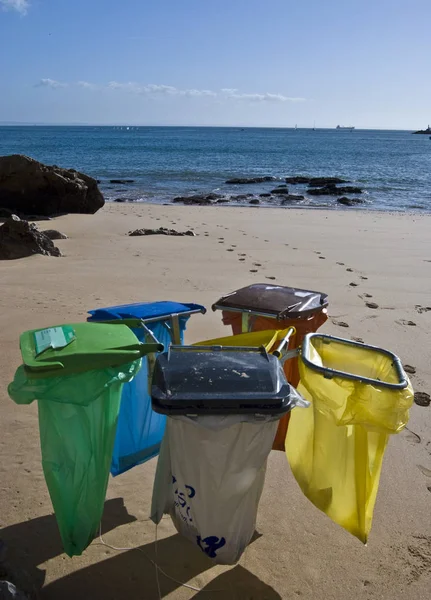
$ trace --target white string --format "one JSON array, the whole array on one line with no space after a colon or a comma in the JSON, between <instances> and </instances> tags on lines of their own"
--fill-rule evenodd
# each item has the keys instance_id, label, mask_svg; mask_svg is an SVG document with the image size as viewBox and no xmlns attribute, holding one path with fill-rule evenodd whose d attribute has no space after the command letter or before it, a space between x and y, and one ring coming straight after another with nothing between
<instances>
[{"instance_id":1,"label":"white string","mask_svg":"<svg viewBox=\"0 0 431 600\"><path fill-rule=\"evenodd\" d=\"M116 547L105 542L102 536L102 526L100 522L99 531L99 539L101 544L111 549L118 551L125 551L136 550L142 552L147 560L152 564L153 564L156 570L156 578L159 600L162 600L159 577L159 571L168 579L185 588L198 592L223 592L227 590L215 589L207 590L190 585L179 581L170 576L157 565L157 531L158 525L156 525L155 532L155 561L150 558L140 547ZM147 521L151 519L146 519Z\"/></svg>"}]
</instances>

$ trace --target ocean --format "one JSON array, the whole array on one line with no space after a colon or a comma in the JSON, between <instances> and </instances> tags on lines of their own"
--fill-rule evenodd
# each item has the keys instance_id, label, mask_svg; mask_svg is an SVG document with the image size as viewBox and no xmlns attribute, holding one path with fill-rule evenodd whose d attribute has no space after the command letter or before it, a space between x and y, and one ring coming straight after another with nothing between
<instances>
[{"instance_id":1,"label":"ocean","mask_svg":"<svg viewBox=\"0 0 431 600\"><path fill-rule=\"evenodd\" d=\"M115 200L158 203L170 203L175 197L201 193L218 193L235 205L247 205L253 197L258 198L261 205L275 206L281 203L280 197L259 197L282 183L285 177L300 175L312 177L334 176L346 179L363 189L363 194L346 194L351 197L360 197L364 202L357 207L377 210L431 212L431 141L428 135L415 135L404 131L256 128L68 126L1 126L0 131L0 155L24 154L43 162L81 171L100 180L100 187L107 201ZM302 200L289 201L288 206L337 208L343 210L353 210L338 204L336 196L310 196L305 185L289 185L289 193L304 196ZM260 184L229 185L225 182L232 177L272 176L279 180ZM111 184L110 179L128 179L134 181L124 184ZM234 200L229 200L238 194L251 196Z\"/></svg>"}]
</instances>

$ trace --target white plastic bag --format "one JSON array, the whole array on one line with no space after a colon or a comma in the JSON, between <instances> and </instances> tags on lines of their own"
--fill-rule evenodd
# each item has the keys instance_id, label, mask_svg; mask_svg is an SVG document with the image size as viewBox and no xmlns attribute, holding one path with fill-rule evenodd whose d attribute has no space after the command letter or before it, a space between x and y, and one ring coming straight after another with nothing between
<instances>
[{"instance_id":1,"label":"white plastic bag","mask_svg":"<svg viewBox=\"0 0 431 600\"><path fill-rule=\"evenodd\" d=\"M235 564L254 535L258 506L264 483L267 460L277 429L279 417L267 416L258 419L253 415L216 416L190 417L184 416L167 419L167 425L159 456L153 492L151 519L158 524L164 514L170 514L177 531L197 546L218 564Z\"/></svg>"}]
</instances>

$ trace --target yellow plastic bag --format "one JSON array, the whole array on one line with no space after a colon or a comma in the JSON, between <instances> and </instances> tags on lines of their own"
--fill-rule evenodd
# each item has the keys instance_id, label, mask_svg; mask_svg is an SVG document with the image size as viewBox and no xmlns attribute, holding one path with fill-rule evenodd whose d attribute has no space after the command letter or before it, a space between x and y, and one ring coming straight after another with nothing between
<instances>
[{"instance_id":1,"label":"yellow plastic bag","mask_svg":"<svg viewBox=\"0 0 431 600\"><path fill-rule=\"evenodd\" d=\"M260 347L264 346L268 352L270 352L276 349L278 343L287 335L288 329L280 330L281 331L273 330L259 331L234 335L198 342L193 345L200 346L229 346Z\"/></svg>"},{"instance_id":2,"label":"yellow plastic bag","mask_svg":"<svg viewBox=\"0 0 431 600\"><path fill-rule=\"evenodd\" d=\"M293 410L286 440L286 454L293 473L305 496L334 521L365 543L370 532L384 454L389 436L402 430L408 422L410 408L413 402L413 391L410 383L403 389L392 389L339 377L328 379L321 373L312 369L300 358L299 365L301 380L298 390L313 405L307 410ZM308 359L315 365L343 371L389 383L396 383L398 379L391 356L367 347L351 346L335 341L328 342L327 336L316 336L310 340Z\"/></svg>"}]
</instances>

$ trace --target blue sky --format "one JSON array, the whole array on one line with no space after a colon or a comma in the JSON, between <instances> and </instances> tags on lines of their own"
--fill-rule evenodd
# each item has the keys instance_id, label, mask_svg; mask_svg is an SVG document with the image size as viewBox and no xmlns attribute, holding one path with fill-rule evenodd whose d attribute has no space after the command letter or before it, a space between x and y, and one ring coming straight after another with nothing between
<instances>
[{"instance_id":1,"label":"blue sky","mask_svg":"<svg viewBox=\"0 0 431 600\"><path fill-rule=\"evenodd\" d=\"M338 123L357 127L413 129L426 126L431 120L430 34L431 0L151 0L0 0L0 121L62 123L106 123L188 125L300 126L335 127Z\"/></svg>"}]
</instances>

